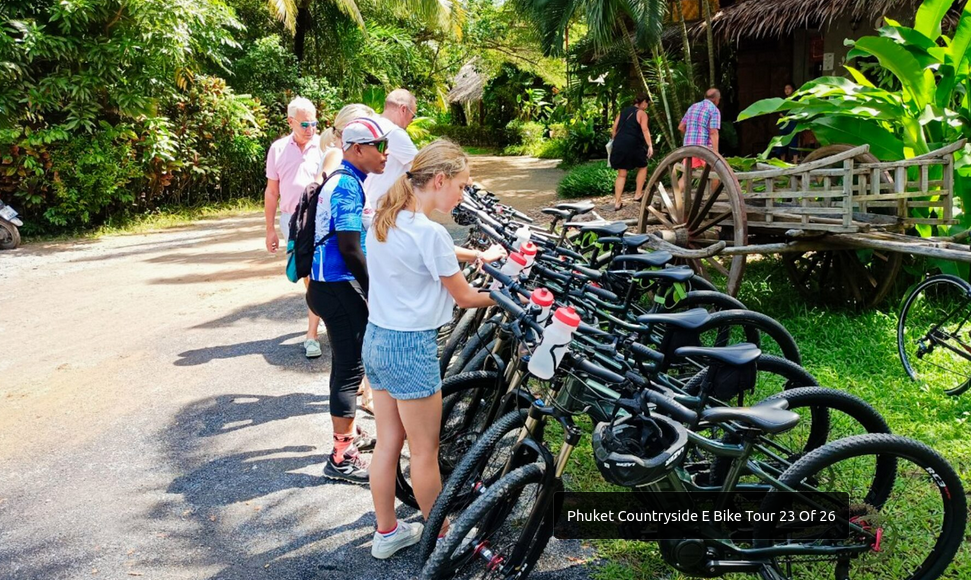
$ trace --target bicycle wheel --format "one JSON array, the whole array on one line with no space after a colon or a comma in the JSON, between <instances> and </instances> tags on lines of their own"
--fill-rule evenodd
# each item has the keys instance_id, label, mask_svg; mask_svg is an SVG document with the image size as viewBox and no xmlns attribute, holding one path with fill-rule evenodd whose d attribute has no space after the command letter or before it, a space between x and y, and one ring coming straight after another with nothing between
<instances>
[{"instance_id":1,"label":"bicycle wheel","mask_svg":"<svg viewBox=\"0 0 971 580\"><path fill-rule=\"evenodd\" d=\"M781 323L764 314L748 310L734 310L713 313L710 321L698 329L701 344L705 346L721 346L749 342L752 330L759 332L759 341L755 343L766 354L779 356L801 365L801 355L793 337Z\"/></svg>"},{"instance_id":2,"label":"bicycle wheel","mask_svg":"<svg viewBox=\"0 0 971 580\"><path fill-rule=\"evenodd\" d=\"M491 342L495 337L495 332L497 328L497 323L491 321L485 323L480 327L472 330L471 334L459 353L455 355L446 371L445 376L450 376L461 373L468 365L471 359L478 354L483 345Z\"/></svg>"},{"instance_id":3,"label":"bicycle wheel","mask_svg":"<svg viewBox=\"0 0 971 580\"><path fill-rule=\"evenodd\" d=\"M797 364L784 358L762 353L756 361L757 374L755 383L751 390L743 390L739 392L733 392L731 397L717 399L728 406L741 406L750 405L787 390L799 387L817 386L818 382L813 375ZM684 390L688 394L697 396L708 374L708 369L704 368L685 383Z\"/></svg>"},{"instance_id":4,"label":"bicycle wheel","mask_svg":"<svg viewBox=\"0 0 971 580\"><path fill-rule=\"evenodd\" d=\"M508 413L502 416L479 437L469 451L454 469L444 485L427 519L419 549L419 560L424 562L435 548L439 531L447 519L454 520L477 498L487 491L501 475L512 448L518 437L525 422L527 411L523 409Z\"/></svg>"},{"instance_id":5,"label":"bicycle wheel","mask_svg":"<svg viewBox=\"0 0 971 580\"><path fill-rule=\"evenodd\" d=\"M905 370L912 379L954 397L971 389L971 284L954 276L943 275L932 277L919 284L906 300L898 324L898 351Z\"/></svg>"},{"instance_id":6,"label":"bicycle wheel","mask_svg":"<svg viewBox=\"0 0 971 580\"><path fill-rule=\"evenodd\" d=\"M851 436L865 434L890 434L890 428L880 413L870 405L860 398L840 390L821 387L799 387L767 397L764 402L786 399L789 410L800 415L801 421L790 430L773 435L763 434L753 456L766 469L777 475L808 453L832 441ZM733 461L729 458L717 457L712 468L714 484L721 485ZM721 441L729 443L738 443L737 438L727 434Z\"/></svg>"},{"instance_id":7,"label":"bicycle wheel","mask_svg":"<svg viewBox=\"0 0 971 580\"><path fill-rule=\"evenodd\" d=\"M500 396L504 392L496 372L475 372L447 378L443 380L442 390L443 406L439 455L439 466L443 479L447 478L478 437L486 429L488 418L483 411L490 408L495 397ZM396 497L405 504L415 508L419 507L410 483L410 457L406 444L398 463L396 479Z\"/></svg>"},{"instance_id":8,"label":"bicycle wheel","mask_svg":"<svg viewBox=\"0 0 971 580\"><path fill-rule=\"evenodd\" d=\"M440 540L420 573L420 579L474 578L512 579L526 577L552 537L552 522L545 521L533 530L525 529L526 521L537 501L545 474L545 464L531 463L512 471L497 481L491 489L474 501L452 525L444 538ZM515 547L521 547L522 557L515 559L511 556Z\"/></svg>"},{"instance_id":9,"label":"bicycle wheel","mask_svg":"<svg viewBox=\"0 0 971 580\"><path fill-rule=\"evenodd\" d=\"M936 452L922 443L895 435L880 434L855 436L833 442L811 452L788 468L780 478L781 482L797 489L848 493L852 528L849 538L839 538L829 530L814 530L813 536L790 540L784 544L796 551L811 547L821 548L819 553L779 557L770 564L782 578L801 579L833 577L834 567L838 578L933 580L940 577L949 566L964 539L967 520L967 500L960 479L951 466ZM766 538L784 536L778 522L756 527L757 537ZM778 511L783 496L774 491L768 493L762 504L763 513ZM864 549L854 555L824 555L821 551L854 547Z\"/></svg>"},{"instance_id":10,"label":"bicycle wheel","mask_svg":"<svg viewBox=\"0 0 971 580\"><path fill-rule=\"evenodd\" d=\"M440 373L442 377L446 377L446 370L453 358L458 347L465 344L474 319L479 309L469 309L464 311L457 321L454 325L441 353L439 361L440 367Z\"/></svg>"}]
</instances>

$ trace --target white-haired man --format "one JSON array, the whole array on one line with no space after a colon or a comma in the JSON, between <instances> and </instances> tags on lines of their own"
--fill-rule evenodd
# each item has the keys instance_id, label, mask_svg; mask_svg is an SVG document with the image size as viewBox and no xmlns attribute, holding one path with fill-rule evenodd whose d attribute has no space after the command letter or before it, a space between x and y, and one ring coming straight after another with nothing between
<instances>
[{"instance_id":1,"label":"white-haired man","mask_svg":"<svg viewBox=\"0 0 971 580\"><path fill-rule=\"evenodd\" d=\"M386 97L384 109L380 116L376 119L383 133L388 135L387 165L383 174L370 174L364 184L365 193L370 207L376 210L380 199L386 194L397 179L410 169L412 161L418 151L405 130L415 118L417 105L415 97L406 89L400 88L390 92Z\"/></svg>"},{"instance_id":2,"label":"white-haired man","mask_svg":"<svg viewBox=\"0 0 971 580\"><path fill-rule=\"evenodd\" d=\"M280 238L276 232L278 206L281 213L279 222L285 243L289 230L290 219L305 188L314 181L322 160L323 154L316 136L317 123L315 106L307 98L297 97L288 104L288 123L291 130L290 134L274 142L270 147L267 155L266 168L267 185L265 191L266 249L274 254L280 246ZM318 337L319 317L308 309L308 326L304 347L306 356L313 359L322 355Z\"/></svg>"}]
</instances>

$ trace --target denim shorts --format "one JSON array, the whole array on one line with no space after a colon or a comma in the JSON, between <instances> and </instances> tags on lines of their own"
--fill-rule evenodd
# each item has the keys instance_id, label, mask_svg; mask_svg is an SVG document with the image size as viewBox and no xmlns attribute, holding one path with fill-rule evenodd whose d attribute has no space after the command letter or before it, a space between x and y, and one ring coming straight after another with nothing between
<instances>
[{"instance_id":1,"label":"denim shorts","mask_svg":"<svg viewBox=\"0 0 971 580\"><path fill-rule=\"evenodd\" d=\"M378 390L385 390L396 400L406 400L426 398L438 392L442 388L436 338L438 334L437 330L409 331L400 331L385 329L368 322L365 332L362 355L365 371L372 388Z\"/></svg>"}]
</instances>

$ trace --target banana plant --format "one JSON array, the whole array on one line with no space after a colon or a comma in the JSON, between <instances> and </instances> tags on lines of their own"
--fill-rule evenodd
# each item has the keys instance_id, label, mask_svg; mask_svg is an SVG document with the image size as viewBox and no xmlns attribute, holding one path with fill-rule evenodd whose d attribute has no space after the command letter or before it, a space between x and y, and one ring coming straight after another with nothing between
<instances>
[{"instance_id":1,"label":"banana plant","mask_svg":"<svg viewBox=\"0 0 971 580\"><path fill-rule=\"evenodd\" d=\"M787 99L773 98L758 101L740 113L739 121L766 114L783 113L782 123L792 120L797 123L796 130L787 136L775 138L768 148L786 144L802 130L810 129L821 143L869 144L871 152L883 161L900 160L923 154L963 138L971 139L971 40L971 7L965 2L952 38L942 34L942 21L954 0L925 0L917 11L912 28L884 16L885 25L878 30L878 35L844 41L852 48L846 58L872 57L900 82L901 91L893 92L878 87L856 68L846 65L850 78L832 76L818 78L807 83ZM970 144L956 154L955 194L962 200L964 211L959 225L944 233L954 233L971 228L971 148ZM918 227L922 236L932 236L932 227Z\"/></svg>"}]
</instances>

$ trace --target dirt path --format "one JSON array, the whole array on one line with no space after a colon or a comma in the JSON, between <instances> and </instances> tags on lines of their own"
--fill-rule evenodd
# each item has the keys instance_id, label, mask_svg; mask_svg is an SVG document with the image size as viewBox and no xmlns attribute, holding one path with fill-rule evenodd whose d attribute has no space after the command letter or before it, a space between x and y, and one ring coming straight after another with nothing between
<instances>
[{"instance_id":1,"label":"dirt path","mask_svg":"<svg viewBox=\"0 0 971 580\"><path fill-rule=\"evenodd\" d=\"M301 350L306 318L301 288L283 278L283 255L269 256L263 247L262 215L248 214L154 233L31 246L0 254L0 578L50 580L63 578L230 579L294 579L411 578L419 565L410 554L379 564L368 555L373 521L368 490L319 479L330 439L326 392L329 357L308 361ZM476 158L476 168L499 192L504 186L526 203L552 193L556 172L547 163L510 158ZM567 558L586 553L575 543L555 542L535 578L584 579L590 570ZM400 517L416 520L416 512L400 508Z\"/></svg>"}]
</instances>

